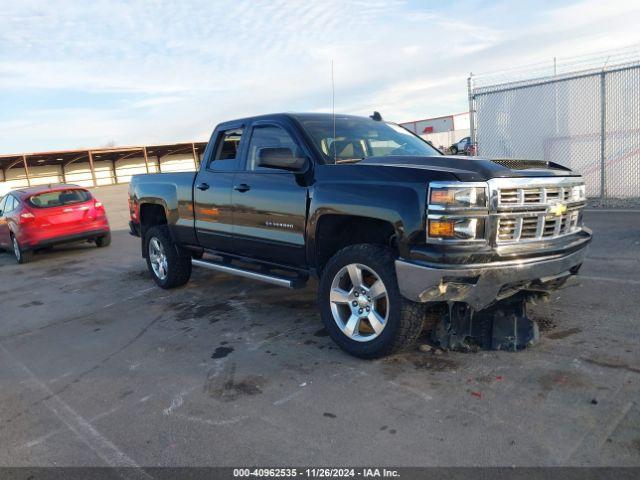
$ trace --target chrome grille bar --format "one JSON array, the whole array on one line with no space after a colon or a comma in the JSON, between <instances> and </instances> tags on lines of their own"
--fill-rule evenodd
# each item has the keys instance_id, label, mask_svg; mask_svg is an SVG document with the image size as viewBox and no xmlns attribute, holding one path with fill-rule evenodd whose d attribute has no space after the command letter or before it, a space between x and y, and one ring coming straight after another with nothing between
<instances>
[{"instance_id":1,"label":"chrome grille bar","mask_svg":"<svg viewBox=\"0 0 640 480\"><path fill-rule=\"evenodd\" d=\"M495 244L500 245L545 240L575 233L581 229L581 219L580 212L587 202L584 196L584 183L581 177L529 177L525 178L507 178L493 179L489 181L491 206L491 215L495 217Z\"/></svg>"}]
</instances>

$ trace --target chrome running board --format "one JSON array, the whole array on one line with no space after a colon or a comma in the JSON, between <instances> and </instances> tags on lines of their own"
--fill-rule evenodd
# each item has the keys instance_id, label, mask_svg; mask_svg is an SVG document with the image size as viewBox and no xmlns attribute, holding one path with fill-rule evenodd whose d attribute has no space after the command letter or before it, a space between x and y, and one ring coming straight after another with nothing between
<instances>
[{"instance_id":1,"label":"chrome running board","mask_svg":"<svg viewBox=\"0 0 640 480\"><path fill-rule=\"evenodd\" d=\"M206 260L192 259L192 265L201 267L250 279L264 282L287 288L301 288L305 282L298 278L287 278L271 274L254 271Z\"/></svg>"}]
</instances>

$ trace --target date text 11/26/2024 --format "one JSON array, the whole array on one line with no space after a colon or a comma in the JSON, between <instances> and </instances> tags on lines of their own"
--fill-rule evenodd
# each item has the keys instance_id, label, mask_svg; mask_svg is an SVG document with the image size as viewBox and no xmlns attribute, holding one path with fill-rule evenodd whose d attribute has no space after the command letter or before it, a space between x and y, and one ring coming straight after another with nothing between
<instances>
[{"instance_id":1,"label":"date text 11/26/2024","mask_svg":"<svg viewBox=\"0 0 640 480\"><path fill-rule=\"evenodd\" d=\"M359 477L366 478L400 478L399 470L383 468L307 468L241 468L233 470L233 478L253 477L264 478L296 478L300 477L305 478L355 478Z\"/></svg>"}]
</instances>

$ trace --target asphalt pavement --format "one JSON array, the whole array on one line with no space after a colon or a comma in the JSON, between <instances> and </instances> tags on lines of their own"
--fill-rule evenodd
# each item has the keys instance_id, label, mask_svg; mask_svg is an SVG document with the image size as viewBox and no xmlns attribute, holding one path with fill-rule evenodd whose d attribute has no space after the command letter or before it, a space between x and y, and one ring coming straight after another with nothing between
<instances>
[{"instance_id":1,"label":"asphalt pavement","mask_svg":"<svg viewBox=\"0 0 640 480\"><path fill-rule=\"evenodd\" d=\"M140 256L139 239L128 235L126 186L102 187L94 192L106 204L113 230L113 245L101 250L90 244L73 244L35 255L33 263L18 266L9 254L0 255L0 466L231 466L264 465L388 466L565 465L640 466L640 212L589 210L585 219L596 235L578 281L554 295L551 302L533 307L530 312L542 328L541 343L522 352L428 353L417 351L373 361L357 360L336 348L323 328L315 305L315 284L298 292L195 268L191 283L182 288L167 292L155 287Z\"/></svg>"}]
</instances>

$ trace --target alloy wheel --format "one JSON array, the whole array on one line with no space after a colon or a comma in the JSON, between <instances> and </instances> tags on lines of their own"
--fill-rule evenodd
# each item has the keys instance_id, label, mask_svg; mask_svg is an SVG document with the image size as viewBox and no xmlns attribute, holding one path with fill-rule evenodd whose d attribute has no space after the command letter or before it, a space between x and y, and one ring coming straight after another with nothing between
<instances>
[{"instance_id":1,"label":"alloy wheel","mask_svg":"<svg viewBox=\"0 0 640 480\"><path fill-rule=\"evenodd\" d=\"M154 273L159 280L166 280L168 273L168 264L166 255L162 244L158 238L152 237L149 242L149 251L148 251L150 263Z\"/></svg>"},{"instance_id":2,"label":"alloy wheel","mask_svg":"<svg viewBox=\"0 0 640 480\"><path fill-rule=\"evenodd\" d=\"M12 237L12 241L13 245L14 253L17 260L19 262L21 258L21 253L19 245L16 238L14 237Z\"/></svg>"},{"instance_id":3,"label":"alloy wheel","mask_svg":"<svg viewBox=\"0 0 640 480\"><path fill-rule=\"evenodd\" d=\"M338 271L332 282L330 296L331 311L335 322L342 332L350 339L360 342L368 342L378 337L384 329L387 323L389 312L389 299L386 287L378 274L371 268L359 263L353 263L345 266Z\"/></svg>"}]
</instances>

